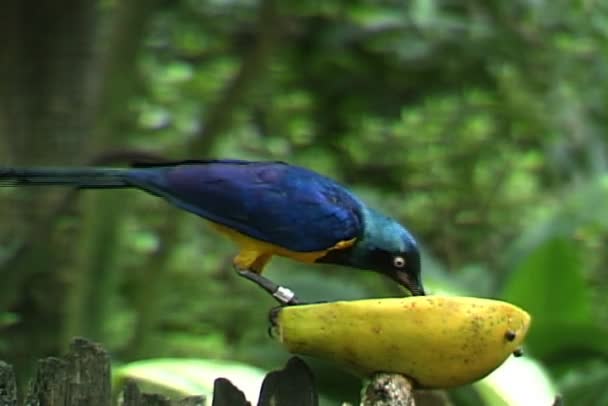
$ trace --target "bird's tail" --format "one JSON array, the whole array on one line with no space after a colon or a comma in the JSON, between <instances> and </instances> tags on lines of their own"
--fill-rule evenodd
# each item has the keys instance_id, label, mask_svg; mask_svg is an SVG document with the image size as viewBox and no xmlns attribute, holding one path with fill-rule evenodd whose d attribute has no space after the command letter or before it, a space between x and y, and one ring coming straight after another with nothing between
<instances>
[{"instance_id":1,"label":"bird's tail","mask_svg":"<svg viewBox=\"0 0 608 406\"><path fill-rule=\"evenodd\" d=\"M69 185L81 188L117 188L132 187L132 185L128 180L129 169L101 168L4 168L0 167L0 187L7 186L31 186L54 185Z\"/></svg>"}]
</instances>

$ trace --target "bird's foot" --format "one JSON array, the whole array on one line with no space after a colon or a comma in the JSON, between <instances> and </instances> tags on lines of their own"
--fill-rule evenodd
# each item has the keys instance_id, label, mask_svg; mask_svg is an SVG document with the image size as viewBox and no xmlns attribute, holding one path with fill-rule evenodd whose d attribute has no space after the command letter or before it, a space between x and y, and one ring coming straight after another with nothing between
<instances>
[{"instance_id":1,"label":"bird's foot","mask_svg":"<svg viewBox=\"0 0 608 406\"><path fill-rule=\"evenodd\" d=\"M281 303L287 305L300 303L296 297L294 292L288 288L282 286L278 286L276 290L272 295Z\"/></svg>"},{"instance_id":2,"label":"bird's foot","mask_svg":"<svg viewBox=\"0 0 608 406\"><path fill-rule=\"evenodd\" d=\"M259 274L249 270L245 269L236 268L238 274L243 277L253 282L272 295L282 306L299 304L300 303L293 291L288 288L279 285Z\"/></svg>"}]
</instances>

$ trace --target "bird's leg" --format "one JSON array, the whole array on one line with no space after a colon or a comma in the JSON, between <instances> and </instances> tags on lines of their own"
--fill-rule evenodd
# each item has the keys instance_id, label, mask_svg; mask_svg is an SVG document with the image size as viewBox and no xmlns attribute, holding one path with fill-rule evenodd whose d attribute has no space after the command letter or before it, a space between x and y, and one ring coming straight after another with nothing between
<instances>
[{"instance_id":1,"label":"bird's leg","mask_svg":"<svg viewBox=\"0 0 608 406\"><path fill-rule=\"evenodd\" d=\"M242 269L238 267L234 267L239 275L253 282L269 293L282 305L289 305L300 304L294 292L287 288L279 285L273 282L260 274L254 272L247 269Z\"/></svg>"}]
</instances>

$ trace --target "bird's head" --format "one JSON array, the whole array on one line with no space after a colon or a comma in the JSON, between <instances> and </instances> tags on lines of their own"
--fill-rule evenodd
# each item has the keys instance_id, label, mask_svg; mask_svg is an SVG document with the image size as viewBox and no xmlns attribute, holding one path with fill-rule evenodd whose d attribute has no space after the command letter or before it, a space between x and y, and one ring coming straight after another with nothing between
<instances>
[{"instance_id":1,"label":"bird's head","mask_svg":"<svg viewBox=\"0 0 608 406\"><path fill-rule=\"evenodd\" d=\"M404 227L394 220L369 209L368 208L364 218L364 233L350 249L332 251L321 261L363 269L370 270L386 275L410 291L412 295L425 295L421 279L421 263L419 250L416 241Z\"/></svg>"},{"instance_id":2,"label":"bird's head","mask_svg":"<svg viewBox=\"0 0 608 406\"><path fill-rule=\"evenodd\" d=\"M381 273L387 276L406 288L415 296L426 295L421 280L421 266L420 255L417 246L414 244L403 250L395 250L376 247L369 252L370 269Z\"/></svg>"}]
</instances>

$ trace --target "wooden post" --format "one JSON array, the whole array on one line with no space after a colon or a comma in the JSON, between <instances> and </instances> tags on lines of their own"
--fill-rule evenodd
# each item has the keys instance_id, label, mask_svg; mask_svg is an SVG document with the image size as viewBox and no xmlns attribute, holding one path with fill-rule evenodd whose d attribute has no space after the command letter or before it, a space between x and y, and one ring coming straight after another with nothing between
<instances>
[{"instance_id":1,"label":"wooden post","mask_svg":"<svg viewBox=\"0 0 608 406\"><path fill-rule=\"evenodd\" d=\"M362 393L361 406L415 406L415 402L413 392L413 386L410 380L402 375L397 374L379 373L374 375L370 381L363 387Z\"/></svg>"},{"instance_id":2,"label":"wooden post","mask_svg":"<svg viewBox=\"0 0 608 406\"><path fill-rule=\"evenodd\" d=\"M70 406L90 405L101 406L110 406L112 402L110 362L108 354L100 345L81 338L76 338L71 342L70 350L66 356L61 358L51 357L39 360L36 372L29 385L25 397L24 405L51 406L57 405ZM190 396L180 400L172 401L162 395L142 393L134 382L129 382L124 389L119 404L123 406L204 406L206 399L202 396ZM0 406L18 406L16 383L13 369L10 365L0 361Z\"/></svg>"},{"instance_id":3,"label":"wooden post","mask_svg":"<svg viewBox=\"0 0 608 406\"><path fill-rule=\"evenodd\" d=\"M13 369L10 365L0 361L0 405L5 406L17 406L17 398L15 377Z\"/></svg>"},{"instance_id":4,"label":"wooden post","mask_svg":"<svg viewBox=\"0 0 608 406\"><path fill-rule=\"evenodd\" d=\"M37 371L31 383L26 396L26 404L45 405L82 405L86 404L104 406L111 406L111 400L110 360L107 352L99 345L81 338L75 338L71 344L69 353L62 359L51 357L39 361Z\"/></svg>"}]
</instances>

